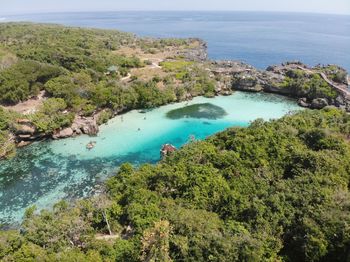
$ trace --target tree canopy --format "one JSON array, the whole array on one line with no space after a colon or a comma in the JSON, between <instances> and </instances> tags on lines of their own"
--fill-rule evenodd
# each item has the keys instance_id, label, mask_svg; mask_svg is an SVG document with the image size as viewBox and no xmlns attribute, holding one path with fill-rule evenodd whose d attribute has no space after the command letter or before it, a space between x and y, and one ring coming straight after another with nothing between
<instances>
[{"instance_id":1,"label":"tree canopy","mask_svg":"<svg viewBox=\"0 0 350 262\"><path fill-rule=\"evenodd\" d=\"M66 258L70 261L268 261L346 261L349 257L350 235L350 196L349 192L350 172L350 115L336 109L328 108L320 111L305 111L270 122L256 120L247 128L231 128L205 140L192 142L155 165L149 164L136 168L128 164L121 166L117 174L106 183L106 194L94 198L81 200L73 205L63 202L58 203L52 211L41 211L38 215L33 208L28 210L20 231L4 231L0 237L0 258L5 261L26 260L61 261Z\"/></svg>"}]
</instances>

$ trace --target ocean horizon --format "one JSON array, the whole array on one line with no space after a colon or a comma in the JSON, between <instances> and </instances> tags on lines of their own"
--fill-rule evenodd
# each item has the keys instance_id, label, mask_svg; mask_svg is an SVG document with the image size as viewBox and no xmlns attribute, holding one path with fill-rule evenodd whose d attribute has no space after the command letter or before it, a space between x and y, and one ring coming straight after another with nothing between
<instances>
[{"instance_id":1,"label":"ocean horizon","mask_svg":"<svg viewBox=\"0 0 350 262\"><path fill-rule=\"evenodd\" d=\"M348 52L350 44L350 15L307 13L267 12L237 11L113 11L109 12L101 11L91 12L41 13L35 14L11 15L0 15L0 22L22 21L44 23L54 23L71 26L109 29L113 29L130 32L143 37L155 37L159 38L176 37L184 38L191 37L201 38L208 43L208 53L210 59L219 60L240 60L261 69L274 64L278 64L288 61L300 61L312 66L318 64L337 64L350 71L350 52Z\"/></svg>"}]
</instances>

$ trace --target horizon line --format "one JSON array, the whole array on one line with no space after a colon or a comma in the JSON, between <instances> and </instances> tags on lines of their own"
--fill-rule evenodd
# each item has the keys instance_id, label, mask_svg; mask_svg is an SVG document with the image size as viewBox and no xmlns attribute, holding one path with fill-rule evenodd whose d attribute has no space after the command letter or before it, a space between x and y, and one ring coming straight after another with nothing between
<instances>
[{"instance_id":1,"label":"horizon line","mask_svg":"<svg viewBox=\"0 0 350 262\"><path fill-rule=\"evenodd\" d=\"M1 18L7 18L3 16L18 16L22 15L51 14L74 13L94 13L121 12L119 13L128 12L149 12L147 13L156 12L196 12L200 13L209 12L220 12L224 13L233 12L268 13L276 13L295 14L299 14L322 15L329 15L346 16L350 16L350 13L327 13L321 12L299 11L294 11L270 10L272 11L266 10L139 10L136 9L132 10L81 10L53 11L45 11L31 12L9 13L0 14Z\"/></svg>"}]
</instances>

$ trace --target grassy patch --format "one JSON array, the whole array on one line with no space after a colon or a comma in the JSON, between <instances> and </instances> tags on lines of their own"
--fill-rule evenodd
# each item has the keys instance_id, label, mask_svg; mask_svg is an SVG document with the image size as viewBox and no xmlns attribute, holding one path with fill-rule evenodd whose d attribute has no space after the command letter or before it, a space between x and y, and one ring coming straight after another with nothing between
<instances>
[{"instance_id":1,"label":"grassy patch","mask_svg":"<svg viewBox=\"0 0 350 262\"><path fill-rule=\"evenodd\" d=\"M183 71L188 67L193 65L194 63L195 62L179 60L177 61L167 61L160 63L160 67L161 65L163 67L165 71L172 72L179 72Z\"/></svg>"}]
</instances>

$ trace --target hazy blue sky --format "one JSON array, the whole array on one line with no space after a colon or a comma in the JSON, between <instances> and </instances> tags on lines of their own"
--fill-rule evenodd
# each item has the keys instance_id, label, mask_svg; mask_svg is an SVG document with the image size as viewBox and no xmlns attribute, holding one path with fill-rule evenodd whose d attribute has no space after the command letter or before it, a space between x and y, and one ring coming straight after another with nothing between
<instances>
[{"instance_id":1,"label":"hazy blue sky","mask_svg":"<svg viewBox=\"0 0 350 262\"><path fill-rule=\"evenodd\" d=\"M350 0L52 0L0 0L0 14L7 14L29 13L38 12L83 11L99 11L138 10L241 10L264 11L280 11L303 12L329 13L346 14L350 14Z\"/></svg>"}]
</instances>

